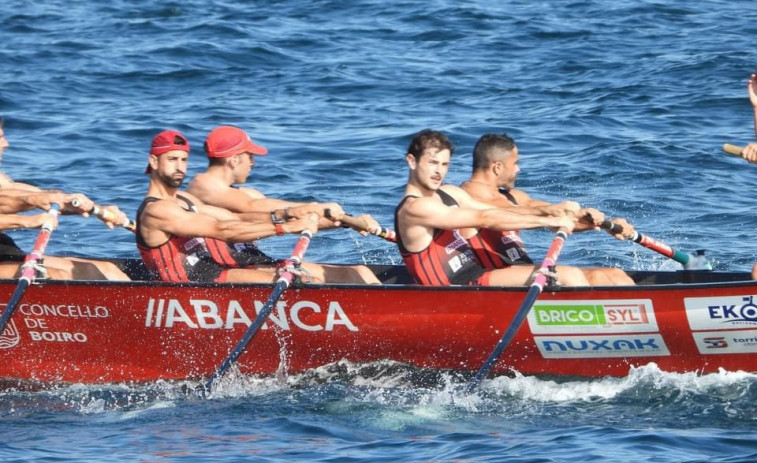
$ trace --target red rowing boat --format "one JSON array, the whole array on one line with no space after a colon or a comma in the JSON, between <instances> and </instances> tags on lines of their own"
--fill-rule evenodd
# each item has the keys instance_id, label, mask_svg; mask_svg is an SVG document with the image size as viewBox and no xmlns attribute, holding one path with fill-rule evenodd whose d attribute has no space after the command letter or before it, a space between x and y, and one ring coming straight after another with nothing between
<instances>
[{"instance_id":1,"label":"red rowing boat","mask_svg":"<svg viewBox=\"0 0 757 463\"><path fill-rule=\"evenodd\" d=\"M208 378L233 348L271 292L271 285L209 284L171 284L143 281L125 282L49 281L30 286L0 339L0 379L49 382L94 383ZM654 362L665 372L757 371L757 284L745 273L682 271L678 272L628 272L640 285L633 287L545 288L513 341L492 369L496 375L510 372L591 377L627 375L630 368ZM407 284L407 276L401 266L373 266L383 285L294 285L282 296L265 325L239 358L239 370L246 374L274 374L282 365L289 372L302 371L345 359L357 363L387 359L424 368L475 372L486 359L519 308L528 288L449 287L433 288ZM0 300L7 301L17 284L14 279L0 281ZM133 276L140 276L140 262L129 259L118 262Z\"/></svg>"}]
</instances>

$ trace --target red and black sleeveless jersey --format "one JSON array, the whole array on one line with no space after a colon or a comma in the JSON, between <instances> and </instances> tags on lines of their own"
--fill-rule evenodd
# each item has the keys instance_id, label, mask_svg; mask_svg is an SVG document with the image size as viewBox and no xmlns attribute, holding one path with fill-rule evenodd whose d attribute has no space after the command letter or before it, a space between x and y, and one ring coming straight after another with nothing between
<instances>
[{"instance_id":1,"label":"red and black sleeveless jersey","mask_svg":"<svg viewBox=\"0 0 757 463\"><path fill-rule=\"evenodd\" d=\"M479 279L485 271L467 240L461 236L458 229L448 230L434 229L432 241L427 248L418 252L410 252L404 247L398 223L398 213L408 198L414 196L406 196L399 204L395 210L395 229L397 233L397 242L400 252L408 271L417 283L428 286L459 285L467 285ZM440 189L436 192L447 206L458 207L457 202L449 195Z\"/></svg>"},{"instance_id":2,"label":"red and black sleeveless jersey","mask_svg":"<svg viewBox=\"0 0 757 463\"><path fill-rule=\"evenodd\" d=\"M480 229L476 236L469 238L469 241L476 255L486 269L491 269L504 268L518 264L532 264L533 262L528 255L523 242L518 231L498 231L486 229ZM506 189L500 189L499 192L507 198L513 205L517 205L517 202L512 194Z\"/></svg>"},{"instance_id":3,"label":"red and black sleeveless jersey","mask_svg":"<svg viewBox=\"0 0 757 463\"><path fill-rule=\"evenodd\" d=\"M172 236L164 243L155 247L150 247L146 245L140 231L139 221L146 205L161 199L153 197L147 197L140 206L137 213L136 243L144 264L153 277L163 281L176 282L199 281L215 281L225 269L242 267L235 259L226 242L212 238L195 237L191 238ZM196 212L196 207L189 199L180 195L176 197L186 203L188 210Z\"/></svg>"}]
</instances>

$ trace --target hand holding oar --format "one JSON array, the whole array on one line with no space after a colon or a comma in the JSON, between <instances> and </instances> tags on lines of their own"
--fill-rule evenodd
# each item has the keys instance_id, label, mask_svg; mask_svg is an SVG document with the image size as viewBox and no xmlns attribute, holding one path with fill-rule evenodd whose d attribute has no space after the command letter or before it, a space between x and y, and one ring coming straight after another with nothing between
<instances>
[{"instance_id":1,"label":"hand holding oar","mask_svg":"<svg viewBox=\"0 0 757 463\"><path fill-rule=\"evenodd\" d=\"M666 244L655 239L640 233L634 230L631 240L647 248L659 253L680 263L688 270L712 270L712 266L706 260L703 255L703 251L695 255L689 254L672 248ZM600 227L615 234L620 234L623 230L622 226L614 223L609 220L605 220Z\"/></svg>"},{"instance_id":2,"label":"hand holding oar","mask_svg":"<svg viewBox=\"0 0 757 463\"><path fill-rule=\"evenodd\" d=\"M757 163L757 143L751 143L744 147L739 146L726 143L723 146L723 151L730 154L742 157L751 163Z\"/></svg>"},{"instance_id":3,"label":"hand holding oar","mask_svg":"<svg viewBox=\"0 0 757 463\"><path fill-rule=\"evenodd\" d=\"M295 275L295 268L300 265L313 235L317 229L317 214L312 213L310 217L313 225L311 228L302 231L290 258L284 261L281 273L268 299L241 339L216 370L205 385L205 390L210 391L215 380L224 375L243 352L246 347L265 322L280 297L289 286Z\"/></svg>"},{"instance_id":4,"label":"hand holding oar","mask_svg":"<svg viewBox=\"0 0 757 463\"><path fill-rule=\"evenodd\" d=\"M478 385L489 373L492 367L515 336L526 318L530 310L546 284L547 280L547 274L550 268L556 265L557 260L567 236L567 232L561 229L557 233L540 267L535 273L536 275L524 300L521 306L511 322L510 325L487 359L467 386L469 392L475 389Z\"/></svg>"},{"instance_id":5,"label":"hand holding oar","mask_svg":"<svg viewBox=\"0 0 757 463\"><path fill-rule=\"evenodd\" d=\"M115 206L103 206L93 203L92 208L85 213L92 214L101 220L110 228L117 226L122 227L133 232L136 230L136 225L134 221L129 218ZM82 205L78 199L74 199L71 204L74 208L78 208Z\"/></svg>"},{"instance_id":6,"label":"hand holding oar","mask_svg":"<svg viewBox=\"0 0 757 463\"><path fill-rule=\"evenodd\" d=\"M391 242L396 242L396 235L394 231L390 229L381 227L378 223L372 224L363 216L355 217L349 215L345 215L339 220L344 224L362 233L370 233Z\"/></svg>"},{"instance_id":7,"label":"hand holding oar","mask_svg":"<svg viewBox=\"0 0 757 463\"><path fill-rule=\"evenodd\" d=\"M18 284L6 306L4 311L0 317L0 334L4 331L7 324L20 301L26 289L35 277L40 267L49 238L52 232L57 226L57 217L59 213L58 205L54 204L48 212L50 216L48 220L43 224L36 240L31 254L27 255L21 267L21 275L19 279Z\"/></svg>"}]
</instances>

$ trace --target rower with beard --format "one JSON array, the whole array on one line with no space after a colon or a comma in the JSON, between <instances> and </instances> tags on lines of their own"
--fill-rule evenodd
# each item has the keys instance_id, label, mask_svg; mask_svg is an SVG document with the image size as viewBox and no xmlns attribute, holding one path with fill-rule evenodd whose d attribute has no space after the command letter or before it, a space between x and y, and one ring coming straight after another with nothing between
<instances>
[{"instance_id":1,"label":"rower with beard","mask_svg":"<svg viewBox=\"0 0 757 463\"><path fill-rule=\"evenodd\" d=\"M208 205L189 193L179 190L186 175L190 146L186 137L177 131L167 130L156 135L152 141L146 173L150 175L150 182L146 196L137 213L136 243L145 265L154 278L172 282L200 281L205 282L272 282L275 278L277 266L273 263L263 263L255 265L237 261L228 244L249 242L265 237L286 233L299 233L307 229L315 233L319 216L314 213L282 223L271 224L270 213L255 212L236 214L224 209ZM330 218L339 220L339 211L332 211Z\"/></svg>"},{"instance_id":2,"label":"rower with beard","mask_svg":"<svg viewBox=\"0 0 757 463\"><path fill-rule=\"evenodd\" d=\"M562 209L554 211L554 215L546 216L530 214L526 211L506 211L476 201L461 188L442 183L448 170L453 149L452 143L440 132L427 129L415 135L411 141L405 157L410 172L405 191L405 195L395 210L395 225L398 247L408 270L418 284L431 286L454 285L473 285L490 286L526 284L534 268L530 266L522 281L515 281L502 269L490 269L485 267L476 255L467 237L475 235L476 229L484 228L500 231L539 228L543 227L561 228L570 234L576 221L571 212ZM558 266L558 284L587 285L586 280L581 272L569 270L561 271Z\"/></svg>"}]
</instances>

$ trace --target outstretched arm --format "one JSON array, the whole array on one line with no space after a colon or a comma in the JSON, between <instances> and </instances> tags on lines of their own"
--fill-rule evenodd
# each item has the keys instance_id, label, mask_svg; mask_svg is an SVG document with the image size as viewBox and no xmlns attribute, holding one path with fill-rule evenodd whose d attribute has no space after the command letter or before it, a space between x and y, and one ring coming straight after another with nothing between
<instances>
[{"instance_id":1,"label":"outstretched arm","mask_svg":"<svg viewBox=\"0 0 757 463\"><path fill-rule=\"evenodd\" d=\"M575 220L565 215L557 217L518 213L511 210L504 210L490 207L481 209L470 207L449 207L432 198L417 198L409 201L403 211L406 222L409 226L416 225L431 228L445 229L472 228L483 228L501 231L540 228L544 227L555 228L564 227L572 231Z\"/></svg>"},{"instance_id":2,"label":"outstretched arm","mask_svg":"<svg viewBox=\"0 0 757 463\"><path fill-rule=\"evenodd\" d=\"M0 214L0 230L4 230L20 228L38 228L48 221L53 220L57 227L57 217L46 213L41 214L31 215L5 214Z\"/></svg>"},{"instance_id":3,"label":"outstretched arm","mask_svg":"<svg viewBox=\"0 0 757 463\"><path fill-rule=\"evenodd\" d=\"M164 241L164 235L175 235L185 237L203 237L214 238L230 242L248 242L278 234L273 223L251 223L235 219L220 220L211 214L190 212L185 210L177 204L169 201L158 201L148 205L140 218L142 222L142 232L147 243ZM312 226L313 217L284 223L282 227L285 233L297 233Z\"/></svg>"}]
</instances>

